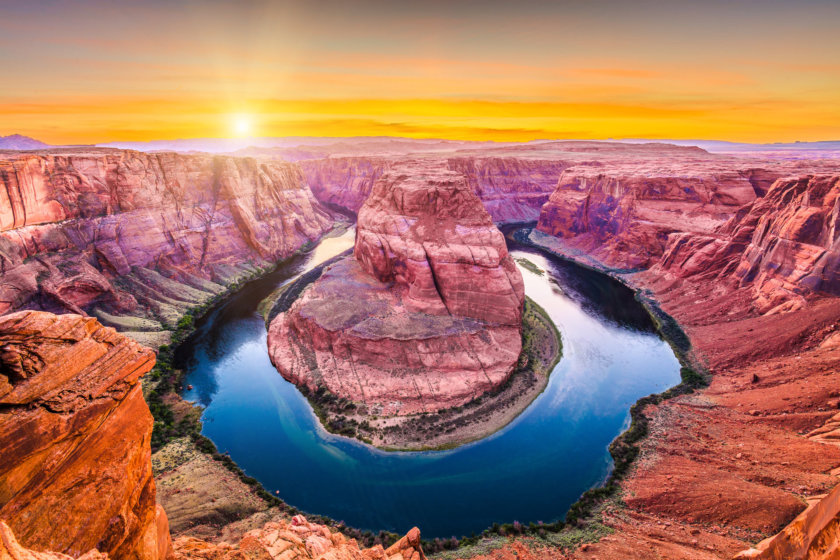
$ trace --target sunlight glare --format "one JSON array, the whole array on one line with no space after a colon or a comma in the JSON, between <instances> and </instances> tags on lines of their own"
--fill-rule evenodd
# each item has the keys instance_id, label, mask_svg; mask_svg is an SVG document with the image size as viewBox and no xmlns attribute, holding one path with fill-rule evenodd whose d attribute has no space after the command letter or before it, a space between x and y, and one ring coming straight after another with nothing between
<instances>
[{"instance_id":1,"label":"sunlight glare","mask_svg":"<svg viewBox=\"0 0 840 560\"><path fill-rule=\"evenodd\" d=\"M245 137L250 135L252 127L252 120L250 115L242 114L235 114L232 119L232 126L235 137Z\"/></svg>"}]
</instances>

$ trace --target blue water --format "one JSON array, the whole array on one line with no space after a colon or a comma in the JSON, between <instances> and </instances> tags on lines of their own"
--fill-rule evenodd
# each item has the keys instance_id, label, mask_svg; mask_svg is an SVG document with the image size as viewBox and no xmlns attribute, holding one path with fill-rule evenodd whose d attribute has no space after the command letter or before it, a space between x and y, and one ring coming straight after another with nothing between
<instances>
[{"instance_id":1,"label":"blue water","mask_svg":"<svg viewBox=\"0 0 840 560\"><path fill-rule=\"evenodd\" d=\"M527 294L547 310L563 335L564 354L544 392L514 422L489 438L446 452L387 453L324 431L305 398L272 367L267 355L265 326L255 307L277 285L352 245L352 231L342 238L327 240L311 255L296 258L271 276L250 284L201 322L195 336L179 350L178 360L187 370L184 397L204 405L203 433L269 490L303 511L326 515L358 528L402 533L417 524L426 538L470 535L498 522L554 521L561 518L584 491L603 482L612 467L607 445L627 426L630 405L643 396L679 383L679 364L668 345L656 334L648 317L629 290L608 277L509 242L512 254L535 262L546 274L539 276L521 267Z\"/></svg>"}]
</instances>

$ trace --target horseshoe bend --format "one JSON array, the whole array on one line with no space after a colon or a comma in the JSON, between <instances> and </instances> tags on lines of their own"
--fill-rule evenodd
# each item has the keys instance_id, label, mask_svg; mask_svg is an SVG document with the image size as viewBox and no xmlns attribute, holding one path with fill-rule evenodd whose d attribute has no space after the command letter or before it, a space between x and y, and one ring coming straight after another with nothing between
<instances>
[{"instance_id":1,"label":"horseshoe bend","mask_svg":"<svg viewBox=\"0 0 840 560\"><path fill-rule=\"evenodd\" d=\"M380 142L338 169L333 156L285 163L283 150L256 158L81 148L3 153L0 199L3 313L0 317L0 541L4 555L134 558L422 558L432 553L467 558L734 558L830 558L838 516L835 470L840 464L836 441L840 347L837 219L840 200L840 163L831 157L777 157L774 153L724 154L673 145L569 142L494 147L458 146L457 156L429 152L419 143L412 153L382 154ZM452 449L444 454L484 453L485 441L514 442L526 458L530 450L522 436L565 390L592 391L600 357L573 329L596 328L591 340L613 345L608 324L662 338L681 362L682 382L651 397L635 392L629 431L612 431L606 482L548 520L501 519L476 538L424 540L412 526L355 527L284 502L285 494L236 465L247 456L220 448L213 405L193 396L191 364L178 357L212 324L227 322L235 298L251 299L257 343L241 356L262 355L306 396L319 416L304 404L299 414L314 418L313 430L335 432L317 441L362 440L353 456L360 462L368 449ZM540 293L554 294L603 319L597 328L536 304ZM347 174L369 177L371 166L380 167L360 203L348 203ZM330 485L330 499L375 509L377 503ZM630 303L614 297L621 286L648 309L632 320L626 316ZM629 354L617 363L615 384L632 370ZM505 226L506 216L539 216L537 221ZM577 362L590 370L570 386ZM417 460L434 460L438 452L420 451ZM445 522L445 501L436 516Z\"/></svg>"}]
</instances>

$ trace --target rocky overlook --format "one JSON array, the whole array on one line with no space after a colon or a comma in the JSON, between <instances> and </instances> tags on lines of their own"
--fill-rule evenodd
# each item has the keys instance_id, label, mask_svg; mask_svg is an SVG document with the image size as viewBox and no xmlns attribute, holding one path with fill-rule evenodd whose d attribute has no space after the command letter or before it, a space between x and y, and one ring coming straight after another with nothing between
<instances>
[{"instance_id":1,"label":"rocky overlook","mask_svg":"<svg viewBox=\"0 0 840 560\"><path fill-rule=\"evenodd\" d=\"M520 331L524 291L521 276L507 252L504 239L461 174L416 160L396 166L378 180L359 215L354 256L329 266L290 309L272 320L268 342L273 363L286 378L313 391L319 386L383 415L399 415L458 406L503 383L509 377L521 349Z\"/></svg>"},{"instance_id":2,"label":"rocky overlook","mask_svg":"<svg viewBox=\"0 0 840 560\"><path fill-rule=\"evenodd\" d=\"M94 548L115 558L143 560L162 560L171 554L168 523L163 509L155 503L155 483L152 477L150 441L153 421L141 391L139 380L154 364L154 353L111 329L102 327L95 319L70 314L58 316L43 312L25 311L0 317L0 519L6 521L24 546L78 556Z\"/></svg>"}]
</instances>

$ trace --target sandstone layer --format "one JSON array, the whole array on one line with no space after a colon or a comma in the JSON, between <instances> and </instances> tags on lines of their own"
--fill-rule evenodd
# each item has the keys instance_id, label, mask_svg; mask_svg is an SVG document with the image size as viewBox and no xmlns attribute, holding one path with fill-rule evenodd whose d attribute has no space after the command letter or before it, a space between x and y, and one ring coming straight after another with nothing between
<instances>
[{"instance_id":1,"label":"sandstone layer","mask_svg":"<svg viewBox=\"0 0 840 560\"><path fill-rule=\"evenodd\" d=\"M287 312L277 316L270 326L268 343L272 361L285 378L314 390L321 386L336 395L367 406L373 414L400 415L458 406L502 384L511 373L521 350L520 332L524 297L522 278L506 249L505 240L461 175L424 161L406 161L379 179L359 215L354 256L329 267Z\"/></svg>"},{"instance_id":2,"label":"sandstone layer","mask_svg":"<svg viewBox=\"0 0 840 560\"><path fill-rule=\"evenodd\" d=\"M333 219L313 198L297 165L243 158L165 153L155 154L102 149L98 150L56 150L45 153L7 154L0 161L0 313L25 308L96 315L100 319L125 331L158 331L175 322L184 310L222 291L225 285L276 262L329 229Z\"/></svg>"},{"instance_id":3,"label":"sandstone layer","mask_svg":"<svg viewBox=\"0 0 840 560\"><path fill-rule=\"evenodd\" d=\"M152 417L141 393L139 380L154 364L154 353L111 329L103 327L94 319L71 314L59 316L41 312L25 311L0 317L0 517L7 523L24 546L78 556L94 548L116 559L162 560L170 555L169 529L164 511L156 504L150 457Z\"/></svg>"},{"instance_id":4,"label":"sandstone layer","mask_svg":"<svg viewBox=\"0 0 840 560\"><path fill-rule=\"evenodd\" d=\"M759 543L756 547L742 552L736 556L736 560L783 560L796 558L806 560L832 560L840 557L840 484L826 496L812 504L782 531L774 536Z\"/></svg>"},{"instance_id":5,"label":"sandstone layer","mask_svg":"<svg viewBox=\"0 0 840 560\"><path fill-rule=\"evenodd\" d=\"M568 239L580 250L623 268L649 268L663 254L668 235L674 232L709 232L727 220L740 207L755 200L763 187L760 181L751 179L751 173L714 169L705 163L699 166L683 164L677 168L668 168L661 164L623 165L605 169L599 167L574 167L564 172L558 181L556 189L542 209L537 228L544 233Z\"/></svg>"},{"instance_id":6,"label":"sandstone layer","mask_svg":"<svg viewBox=\"0 0 840 560\"><path fill-rule=\"evenodd\" d=\"M6 523L0 521L0 559L5 560L73 560L74 557L64 554L51 551L41 551L28 549L20 545L15 537L13 532ZM80 556L78 556L78 560L106 560L108 556L95 550L91 550Z\"/></svg>"},{"instance_id":7,"label":"sandstone layer","mask_svg":"<svg viewBox=\"0 0 840 560\"><path fill-rule=\"evenodd\" d=\"M802 177L782 179L775 182L766 195L741 209L725 224L707 236L681 234L670 237L661 263L656 269L657 273L708 280L729 278L737 281L739 286L753 286L756 297L755 305L760 312L777 312L803 306L807 296L816 292L840 296L840 175L810 175Z\"/></svg>"}]
</instances>

